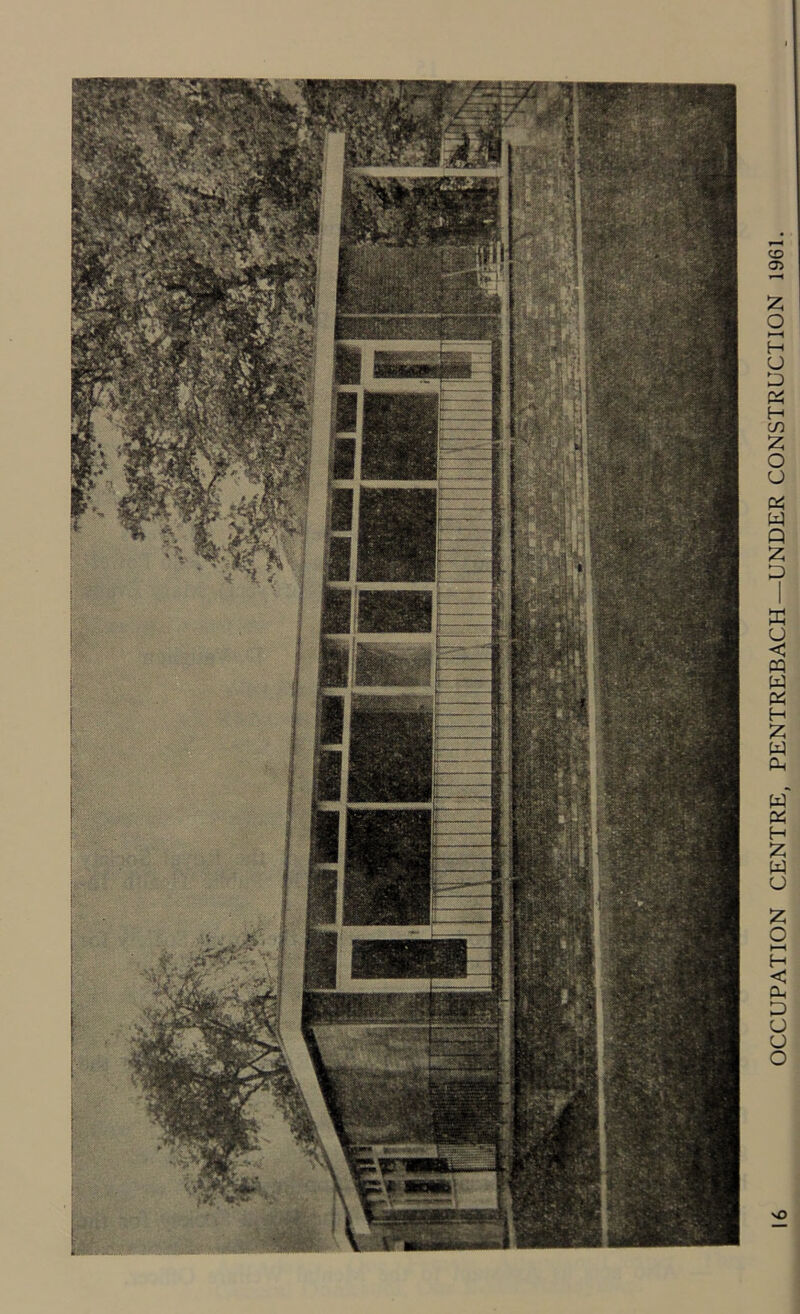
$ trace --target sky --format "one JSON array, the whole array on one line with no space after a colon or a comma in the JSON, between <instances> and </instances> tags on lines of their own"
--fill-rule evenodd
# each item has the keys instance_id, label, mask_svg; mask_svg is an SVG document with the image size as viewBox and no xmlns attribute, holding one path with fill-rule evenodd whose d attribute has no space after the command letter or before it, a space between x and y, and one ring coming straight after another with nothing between
<instances>
[{"instance_id":1,"label":"sky","mask_svg":"<svg viewBox=\"0 0 800 1314\"><path fill-rule=\"evenodd\" d=\"M280 919L297 606L296 579L286 570L275 586L226 581L214 569L166 560L157 537L134 543L116 520L110 477L94 502L103 515L89 513L73 539L72 587L73 861L73 1249L78 1253L181 1253L287 1251L335 1248L331 1232L332 1188L327 1173L303 1160L279 1117L264 1122L266 1180L272 1199L239 1206L199 1207L184 1188L181 1175L162 1150L131 1083L126 1064L127 1036L147 993L140 974L164 946L180 952L207 931L225 936L261 920L268 939L277 936Z\"/></svg>"}]
</instances>

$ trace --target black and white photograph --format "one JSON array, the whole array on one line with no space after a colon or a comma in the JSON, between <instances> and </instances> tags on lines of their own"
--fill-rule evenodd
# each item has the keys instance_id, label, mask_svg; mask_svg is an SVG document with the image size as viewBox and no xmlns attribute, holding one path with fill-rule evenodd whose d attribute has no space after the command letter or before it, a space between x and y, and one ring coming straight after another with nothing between
<instances>
[{"instance_id":1,"label":"black and white photograph","mask_svg":"<svg viewBox=\"0 0 800 1314\"><path fill-rule=\"evenodd\" d=\"M728 83L77 77L72 84L71 806L72 810L72 1254L118 1255L737 1246L740 1240L739 955L739 499L737 253L737 86Z\"/></svg>"}]
</instances>

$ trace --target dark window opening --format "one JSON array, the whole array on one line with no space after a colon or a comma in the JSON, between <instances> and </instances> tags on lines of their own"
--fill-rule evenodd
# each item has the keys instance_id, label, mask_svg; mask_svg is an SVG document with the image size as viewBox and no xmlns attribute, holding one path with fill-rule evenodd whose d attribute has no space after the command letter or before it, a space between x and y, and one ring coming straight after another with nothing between
<instances>
[{"instance_id":1,"label":"dark window opening","mask_svg":"<svg viewBox=\"0 0 800 1314\"><path fill-rule=\"evenodd\" d=\"M465 939L434 939L430 940L354 940L353 946L351 975L353 979L409 979L432 978L450 979L467 976L467 948Z\"/></svg>"},{"instance_id":2,"label":"dark window opening","mask_svg":"<svg viewBox=\"0 0 800 1314\"><path fill-rule=\"evenodd\" d=\"M341 776L342 756L341 752L323 752L320 756L318 772L318 780L317 797L323 801L338 801L341 794Z\"/></svg>"},{"instance_id":3,"label":"dark window opening","mask_svg":"<svg viewBox=\"0 0 800 1314\"><path fill-rule=\"evenodd\" d=\"M448 351L402 350L376 350L374 357L373 377L381 379L451 379L462 380L471 378L471 354L467 352Z\"/></svg>"},{"instance_id":4,"label":"dark window opening","mask_svg":"<svg viewBox=\"0 0 800 1314\"><path fill-rule=\"evenodd\" d=\"M358 643L356 661L356 684L360 686L429 686L431 682L431 648L425 643L405 644L374 641Z\"/></svg>"},{"instance_id":5,"label":"dark window opening","mask_svg":"<svg viewBox=\"0 0 800 1314\"><path fill-rule=\"evenodd\" d=\"M356 695L352 700L348 797L354 802L418 802L430 800L432 784L432 699L424 696Z\"/></svg>"},{"instance_id":6,"label":"dark window opening","mask_svg":"<svg viewBox=\"0 0 800 1314\"><path fill-rule=\"evenodd\" d=\"M335 372L336 382L340 384L359 384L361 375L361 348L337 344L335 352Z\"/></svg>"},{"instance_id":7,"label":"dark window opening","mask_svg":"<svg viewBox=\"0 0 800 1314\"><path fill-rule=\"evenodd\" d=\"M329 589L326 593L322 626L323 632L330 634L350 633L351 604L351 591L346 589Z\"/></svg>"},{"instance_id":8,"label":"dark window opening","mask_svg":"<svg viewBox=\"0 0 800 1314\"><path fill-rule=\"evenodd\" d=\"M347 642L326 638L323 641L320 677L322 686L335 687L346 687L348 678L349 650Z\"/></svg>"},{"instance_id":9,"label":"dark window opening","mask_svg":"<svg viewBox=\"0 0 800 1314\"><path fill-rule=\"evenodd\" d=\"M323 863L336 863L338 859L339 825L339 811L318 811L316 821L315 846L315 861Z\"/></svg>"},{"instance_id":10,"label":"dark window opening","mask_svg":"<svg viewBox=\"0 0 800 1314\"><path fill-rule=\"evenodd\" d=\"M449 1164L447 1160L443 1158L419 1157L404 1160L404 1168L407 1173L445 1173L449 1171Z\"/></svg>"},{"instance_id":11,"label":"dark window opening","mask_svg":"<svg viewBox=\"0 0 800 1314\"><path fill-rule=\"evenodd\" d=\"M305 968L307 989L336 989L337 946L338 938L336 933L311 930L308 935Z\"/></svg>"},{"instance_id":12,"label":"dark window opening","mask_svg":"<svg viewBox=\"0 0 800 1314\"><path fill-rule=\"evenodd\" d=\"M340 744L342 740L343 724L343 699L335 695L324 695L322 698L320 734L320 743L325 744Z\"/></svg>"},{"instance_id":13,"label":"dark window opening","mask_svg":"<svg viewBox=\"0 0 800 1314\"><path fill-rule=\"evenodd\" d=\"M337 438L334 451L333 477L337 479L349 480L354 478L355 462L355 440L348 438Z\"/></svg>"},{"instance_id":14,"label":"dark window opening","mask_svg":"<svg viewBox=\"0 0 800 1314\"><path fill-rule=\"evenodd\" d=\"M361 469L362 478L410 480L419 479L436 479L439 394L408 393L365 393Z\"/></svg>"},{"instance_id":15,"label":"dark window opening","mask_svg":"<svg viewBox=\"0 0 800 1314\"><path fill-rule=\"evenodd\" d=\"M430 632L432 622L432 594L427 591L364 590L359 593L358 622L360 631L374 633L407 633Z\"/></svg>"},{"instance_id":16,"label":"dark window opening","mask_svg":"<svg viewBox=\"0 0 800 1314\"><path fill-rule=\"evenodd\" d=\"M331 514L331 530L346 531L351 529L352 523L353 493L351 489L344 489L338 488L333 490Z\"/></svg>"},{"instance_id":17,"label":"dark window opening","mask_svg":"<svg viewBox=\"0 0 800 1314\"><path fill-rule=\"evenodd\" d=\"M339 391L336 398L336 431L354 431L356 427L357 407L357 393Z\"/></svg>"},{"instance_id":18,"label":"dark window opening","mask_svg":"<svg viewBox=\"0 0 800 1314\"><path fill-rule=\"evenodd\" d=\"M382 1174L401 1174L414 1173L428 1175L440 1173L444 1174L450 1171L448 1162L445 1158L423 1157L396 1159L380 1157L378 1161Z\"/></svg>"},{"instance_id":19,"label":"dark window opening","mask_svg":"<svg viewBox=\"0 0 800 1314\"><path fill-rule=\"evenodd\" d=\"M334 538L330 539L328 569L328 578L333 581L346 581L350 574L351 540L347 538Z\"/></svg>"},{"instance_id":20,"label":"dark window opening","mask_svg":"<svg viewBox=\"0 0 800 1314\"><path fill-rule=\"evenodd\" d=\"M430 918L431 818L428 810L368 810L348 809L344 893L344 922L349 925L427 925Z\"/></svg>"},{"instance_id":21,"label":"dark window opening","mask_svg":"<svg viewBox=\"0 0 800 1314\"><path fill-rule=\"evenodd\" d=\"M337 872L325 869L315 868L310 874L308 912L309 919L312 924L330 924L336 921Z\"/></svg>"},{"instance_id":22,"label":"dark window opening","mask_svg":"<svg viewBox=\"0 0 800 1314\"><path fill-rule=\"evenodd\" d=\"M401 581L434 581L436 566L436 491L432 489L384 489L364 488L361 493L358 553L358 576L360 580Z\"/></svg>"}]
</instances>

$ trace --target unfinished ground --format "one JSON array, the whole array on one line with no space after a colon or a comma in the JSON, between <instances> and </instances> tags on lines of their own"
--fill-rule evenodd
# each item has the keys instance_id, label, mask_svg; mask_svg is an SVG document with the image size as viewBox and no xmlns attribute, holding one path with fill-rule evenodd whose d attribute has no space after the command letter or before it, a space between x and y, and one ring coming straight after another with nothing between
<instances>
[{"instance_id":1,"label":"unfinished ground","mask_svg":"<svg viewBox=\"0 0 800 1314\"><path fill-rule=\"evenodd\" d=\"M720 1244L738 1239L737 475L735 293L735 128L731 88L582 86L539 88L526 104L512 152L511 194L514 469L514 707L516 1049L514 1207L519 1245L597 1245L601 1239L589 786L585 507L588 511L594 617L605 1114L608 1160L608 1234L611 1245ZM577 239L576 178L580 196L581 264Z\"/></svg>"}]
</instances>

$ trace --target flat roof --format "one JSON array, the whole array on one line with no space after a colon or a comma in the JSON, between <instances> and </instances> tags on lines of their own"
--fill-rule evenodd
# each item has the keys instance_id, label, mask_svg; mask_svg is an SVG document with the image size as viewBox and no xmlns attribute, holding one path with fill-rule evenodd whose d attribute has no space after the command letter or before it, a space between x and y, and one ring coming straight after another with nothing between
<instances>
[{"instance_id":1,"label":"flat roof","mask_svg":"<svg viewBox=\"0 0 800 1314\"><path fill-rule=\"evenodd\" d=\"M278 988L278 1030L290 1069L303 1095L355 1234L370 1232L356 1184L326 1102L302 1029L308 886L313 824L316 721L324 576L325 537L331 454L335 321L344 172L344 133L327 133L324 150L318 247L310 450L307 483L307 512L300 588L299 625L294 687L294 709L287 821L287 843Z\"/></svg>"}]
</instances>

